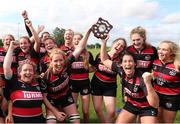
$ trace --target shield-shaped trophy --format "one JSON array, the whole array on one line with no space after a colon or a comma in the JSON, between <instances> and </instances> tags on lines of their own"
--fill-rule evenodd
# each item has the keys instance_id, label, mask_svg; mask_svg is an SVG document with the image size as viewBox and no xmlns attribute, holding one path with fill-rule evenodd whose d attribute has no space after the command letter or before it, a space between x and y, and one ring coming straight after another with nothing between
<instances>
[{"instance_id":1,"label":"shield-shaped trophy","mask_svg":"<svg viewBox=\"0 0 180 124\"><path fill-rule=\"evenodd\" d=\"M102 39L104 39L108 36L107 35L113 27L108 21L103 19L100 17L97 22L97 23L92 26L92 31L95 37Z\"/></svg>"}]
</instances>

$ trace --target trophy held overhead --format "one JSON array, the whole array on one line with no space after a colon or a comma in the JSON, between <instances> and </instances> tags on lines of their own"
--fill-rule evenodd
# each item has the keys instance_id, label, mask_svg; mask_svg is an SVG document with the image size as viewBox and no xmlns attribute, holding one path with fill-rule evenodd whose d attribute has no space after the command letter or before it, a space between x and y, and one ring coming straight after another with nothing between
<instances>
[{"instance_id":1,"label":"trophy held overhead","mask_svg":"<svg viewBox=\"0 0 180 124\"><path fill-rule=\"evenodd\" d=\"M100 17L97 22L97 23L92 26L92 31L95 37L102 39L104 39L108 36L107 35L113 27L108 21L103 19Z\"/></svg>"}]
</instances>

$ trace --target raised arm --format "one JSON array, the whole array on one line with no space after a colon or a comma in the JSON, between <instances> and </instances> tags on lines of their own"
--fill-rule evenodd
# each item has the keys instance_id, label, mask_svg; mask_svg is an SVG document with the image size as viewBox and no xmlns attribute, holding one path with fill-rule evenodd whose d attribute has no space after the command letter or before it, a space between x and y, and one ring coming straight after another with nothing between
<instances>
[{"instance_id":1,"label":"raised arm","mask_svg":"<svg viewBox=\"0 0 180 124\"><path fill-rule=\"evenodd\" d=\"M106 49L106 45L108 38L109 40L109 34L106 38L106 39L101 40L101 50L100 55L101 61L104 65L110 69L112 68L112 62L108 57L108 55Z\"/></svg>"},{"instance_id":2,"label":"raised arm","mask_svg":"<svg viewBox=\"0 0 180 124\"><path fill-rule=\"evenodd\" d=\"M26 24L29 28L32 34L34 41L35 41L34 46L34 50L37 52L41 51L40 50L40 39L37 32L35 30L32 25L32 22L31 21L27 19L26 22Z\"/></svg>"},{"instance_id":3,"label":"raised arm","mask_svg":"<svg viewBox=\"0 0 180 124\"><path fill-rule=\"evenodd\" d=\"M27 32L29 37L32 37L32 35L31 31L27 25L26 24L26 20L29 20L27 11L25 9L22 13L22 16L24 20L25 26L25 28Z\"/></svg>"},{"instance_id":4,"label":"raised arm","mask_svg":"<svg viewBox=\"0 0 180 124\"><path fill-rule=\"evenodd\" d=\"M37 34L39 35L45 28L45 26L43 25L38 25L37 30Z\"/></svg>"},{"instance_id":5,"label":"raised arm","mask_svg":"<svg viewBox=\"0 0 180 124\"><path fill-rule=\"evenodd\" d=\"M151 73L147 72L145 72L145 74L144 72L142 76L145 84L145 86L147 90L147 96L146 97L150 105L155 108L158 108L159 104L159 98L157 94L153 88L151 82L152 77Z\"/></svg>"},{"instance_id":6,"label":"raised arm","mask_svg":"<svg viewBox=\"0 0 180 124\"><path fill-rule=\"evenodd\" d=\"M6 79L11 79L13 74L11 67L12 61L13 61L13 57L11 56L13 56L13 52L14 50L17 46L18 45L20 44L17 44L17 41L11 41L10 44L9 48L4 59L3 65L4 75Z\"/></svg>"},{"instance_id":7,"label":"raised arm","mask_svg":"<svg viewBox=\"0 0 180 124\"><path fill-rule=\"evenodd\" d=\"M91 32L91 28L85 33L84 37L83 37L74 51L73 54L75 57L75 58L79 58L78 57L82 51L84 49L85 49L87 42L88 39Z\"/></svg>"}]
</instances>

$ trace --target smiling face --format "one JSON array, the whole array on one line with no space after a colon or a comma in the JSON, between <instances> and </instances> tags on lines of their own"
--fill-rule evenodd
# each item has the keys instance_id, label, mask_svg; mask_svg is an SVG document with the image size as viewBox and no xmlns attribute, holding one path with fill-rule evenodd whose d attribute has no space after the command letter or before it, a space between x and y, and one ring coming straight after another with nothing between
<instances>
[{"instance_id":1,"label":"smiling face","mask_svg":"<svg viewBox=\"0 0 180 124\"><path fill-rule=\"evenodd\" d=\"M72 42L73 40L73 36L74 34L72 30L66 30L64 35L65 45L66 46L70 46L70 48L73 44Z\"/></svg>"},{"instance_id":2,"label":"smiling face","mask_svg":"<svg viewBox=\"0 0 180 124\"><path fill-rule=\"evenodd\" d=\"M121 65L124 71L127 76L128 77L132 77L134 75L135 69L135 62L132 56L130 55L124 55L122 59L122 64Z\"/></svg>"},{"instance_id":3,"label":"smiling face","mask_svg":"<svg viewBox=\"0 0 180 124\"><path fill-rule=\"evenodd\" d=\"M50 34L48 32L44 32L41 37L42 39L41 40L42 42L49 37L50 37Z\"/></svg>"},{"instance_id":4,"label":"smiling face","mask_svg":"<svg viewBox=\"0 0 180 124\"><path fill-rule=\"evenodd\" d=\"M170 60L171 58L172 52L171 52L169 44L165 43L161 43L158 48L158 54L159 60L163 61L161 62L166 62Z\"/></svg>"},{"instance_id":5,"label":"smiling face","mask_svg":"<svg viewBox=\"0 0 180 124\"><path fill-rule=\"evenodd\" d=\"M65 59L63 55L59 53L60 54L54 54L51 59L51 64L52 70L54 74L58 74L63 70L65 63Z\"/></svg>"},{"instance_id":6,"label":"smiling face","mask_svg":"<svg viewBox=\"0 0 180 124\"><path fill-rule=\"evenodd\" d=\"M20 46L21 50L25 53L29 52L31 45L30 41L26 38L22 37L21 39L20 37L19 43L20 41Z\"/></svg>"},{"instance_id":7,"label":"smiling face","mask_svg":"<svg viewBox=\"0 0 180 124\"><path fill-rule=\"evenodd\" d=\"M140 36L140 34L136 33L131 35L131 39L133 43L133 46L138 50L140 50L144 48L144 41L143 37Z\"/></svg>"},{"instance_id":8,"label":"smiling face","mask_svg":"<svg viewBox=\"0 0 180 124\"><path fill-rule=\"evenodd\" d=\"M11 35L6 35L3 40L3 47L7 50L9 47L11 41L15 40L13 36Z\"/></svg>"},{"instance_id":9,"label":"smiling face","mask_svg":"<svg viewBox=\"0 0 180 124\"><path fill-rule=\"evenodd\" d=\"M82 35L78 34L75 34L73 37L73 45L76 47L79 43L82 38Z\"/></svg>"},{"instance_id":10,"label":"smiling face","mask_svg":"<svg viewBox=\"0 0 180 124\"><path fill-rule=\"evenodd\" d=\"M126 46L124 41L123 40L119 40L114 43L113 44L111 48L112 51L114 51L114 53L118 54L123 51Z\"/></svg>"},{"instance_id":11,"label":"smiling face","mask_svg":"<svg viewBox=\"0 0 180 124\"><path fill-rule=\"evenodd\" d=\"M20 78L23 82L27 83L31 83L33 79L34 75L34 70L32 65L30 64L25 64L23 65L22 66L22 67L19 73Z\"/></svg>"},{"instance_id":12,"label":"smiling face","mask_svg":"<svg viewBox=\"0 0 180 124\"><path fill-rule=\"evenodd\" d=\"M55 42L51 39L49 38L44 41L45 48L48 53L52 53L51 52L56 46Z\"/></svg>"}]
</instances>

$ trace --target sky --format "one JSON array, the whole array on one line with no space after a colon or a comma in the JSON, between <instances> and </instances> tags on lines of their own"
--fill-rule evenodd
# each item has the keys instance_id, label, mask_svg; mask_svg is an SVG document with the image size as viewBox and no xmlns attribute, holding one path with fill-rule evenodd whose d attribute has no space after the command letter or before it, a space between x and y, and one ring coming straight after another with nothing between
<instances>
[{"instance_id":1,"label":"sky","mask_svg":"<svg viewBox=\"0 0 180 124\"><path fill-rule=\"evenodd\" d=\"M6 34L13 34L17 40L20 36L27 35L24 27L24 23L21 14L23 10L27 10L30 19L33 25L36 29L38 25L45 25L45 31L49 31L51 34L56 27L67 29L71 29L75 31L83 34L90 28L92 24L96 23L99 17L101 17L106 20L113 25L113 29L109 32L110 36L108 43L110 45L112 41L119 37L122 37L126 39L129 46L131 43L130 36L130 31L137 26L141 26L146 29L147 33L147 42L151 43L152 45L157 46L161 41L166 40L170 40L180 44L180 0L0 0L0 39ZM92 44L101 42L91 34L87 44Z\"/></svg>"}]
</instances>

